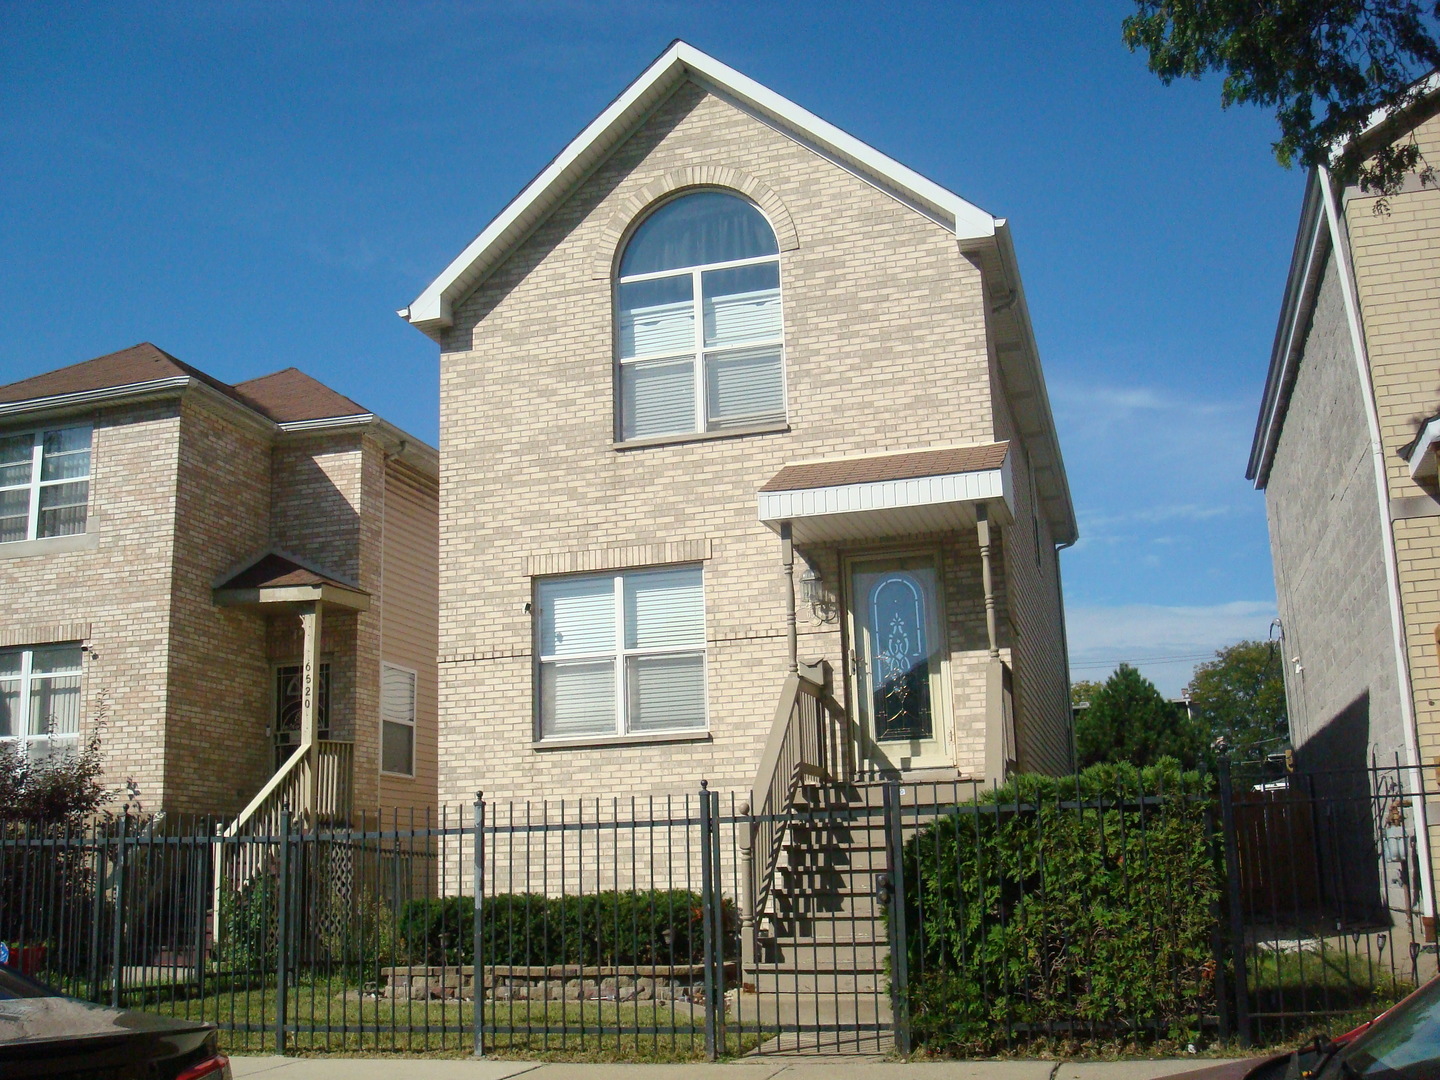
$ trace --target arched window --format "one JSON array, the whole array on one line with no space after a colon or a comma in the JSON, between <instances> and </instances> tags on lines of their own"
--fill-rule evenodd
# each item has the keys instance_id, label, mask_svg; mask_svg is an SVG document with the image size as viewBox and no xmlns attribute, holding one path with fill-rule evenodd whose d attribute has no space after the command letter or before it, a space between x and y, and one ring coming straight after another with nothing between
<instances>
[{"instance_id":1,"label":"arched window","mask_svg":"<svg viewBox=\"0 0 1440 1080\"><path fill-rule=\"evenodd\" d=\"M617 285L620 439L626 441L784 422L785 403L778 245L768 222L752 204L737 196L717 191L699 191L667 202L650 214L631 236L621 259Z\"/></svg>"}]
</instances>

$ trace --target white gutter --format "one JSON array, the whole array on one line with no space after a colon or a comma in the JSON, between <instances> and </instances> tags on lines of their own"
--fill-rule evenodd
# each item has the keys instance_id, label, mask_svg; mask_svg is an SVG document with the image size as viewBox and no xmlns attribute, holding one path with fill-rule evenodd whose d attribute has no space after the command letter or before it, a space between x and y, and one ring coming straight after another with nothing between
<instances>
[{"instance_id":1,"label":"white gutter","mask_svg":"<svg viewBox=\"0 0 1440 1080\"><path fill-rule=\"evenodd\" d=\"M32 412L53 411L82 408L121 399L130 399L143 396L156 396L184 389L192 382L192 376L182 375L112 387L81 391L0 404L0 417Z\"/></svg>"},{"instance_id":2,"label":"white gutter","mask_svg":"<svg viewBox=\"0 0 1440 1080\"><path fill-rule=\"evenodd\" d=\"M1395 651L1403 730L1413 793L1422 791L1421 765L1397 568L1398 564L1390 518L1388 479L1369 362L1365 343L1349 246L1341 227L1338 204L1328 170L1320 166L1317 171L1336 261L1370 438L1371 459L1375 478L1393 641ZM1423 799L1415 798L1417 853L1427 871L1420 875L1424 912L1432 921L1436 915L1435 900L1431 890L1431 866L1427 808Z\"/></svg>"}]
</instances>

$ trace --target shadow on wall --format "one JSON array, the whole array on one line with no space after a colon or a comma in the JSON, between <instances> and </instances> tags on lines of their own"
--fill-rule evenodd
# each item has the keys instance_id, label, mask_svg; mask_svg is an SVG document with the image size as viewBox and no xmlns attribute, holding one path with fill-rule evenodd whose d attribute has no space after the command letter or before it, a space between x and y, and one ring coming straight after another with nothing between
<instances>
[{"instance_id":1,"label":"shadow on wall","mask_svg":"<svg viewBox=\"0 0 1440 1080\"><path fill-rule=\"evenodd\" d=\"M1368 689L1328 720L1296 752L1295 793L1308 804L1320 887L1328 913L1346 926L1387 922L1385 872L1379 839L1387 807L1387 787L1396 779L1387 773L1372 773L1370 752L1372 721Z\"/></svg>"},{"instance_id":2,"label":"shadow on wall","mask_svg":"<svg viewBox=\"0 0 1440 1080\"><path fill-rule=\"evenodd\" d=\"M319 461L309 453L300 452L277 463L277 492L272 513L273 543L280 548L331 572L359 582L361 522L351 496L339 487Z\"/></svg>"}]
</instances>

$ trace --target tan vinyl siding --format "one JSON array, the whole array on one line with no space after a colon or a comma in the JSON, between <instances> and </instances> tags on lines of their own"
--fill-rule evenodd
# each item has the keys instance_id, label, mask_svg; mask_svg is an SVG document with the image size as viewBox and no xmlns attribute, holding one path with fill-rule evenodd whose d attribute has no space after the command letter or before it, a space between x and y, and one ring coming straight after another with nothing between
<instances>
[{"instance_id":1,"label":"tan vinyl siding","mask_svg":"<svg viewBox=\"0 0 1440 1080\"><path fill-rule=\"evenodd\" d=\"M438 777L438 693L436 663L438 644L438 496L436 482L392 461L386 471L382 550L383 603L380 660L416 671L414 779L380 774L379 796L382 807L422 808L435 806Z\"/></svg>"}]
</instances>

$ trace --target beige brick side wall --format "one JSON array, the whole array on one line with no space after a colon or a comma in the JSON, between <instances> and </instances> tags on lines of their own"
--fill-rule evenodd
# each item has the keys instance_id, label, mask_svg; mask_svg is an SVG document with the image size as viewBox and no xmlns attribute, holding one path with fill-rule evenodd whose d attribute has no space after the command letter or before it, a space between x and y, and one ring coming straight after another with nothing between
<instances>
[{"instance_id":1,"label":"beige brick side wall","mask_svg":"<svg viewBox=\"0 0 1440 1080\"><path fill-rule=\"evenodd\" d=\"M990 440L994 438L981 273L958 253L951 233L714 96L687 85L657 111L458 311L441 353L441 801L466 802L478 788L497 798L694 790L702 776L722 790L749 786L785 671L784 605L777 538L756 520L755 490L784 464L798 459ZM621 208L667 172L713 165L755 177L784 204L799 244L781 254L790 430L782 433L617 451L613 447L611 247L604 243ZM592 750L532 750L531 559L605 547L708 541L705 571L711 734L708 741ZM983 762L984 620L973 532L946 544L958 763ZM840 625L821 626L802 612L800 655L827 658L844 672ZM832 587L839 583L835 551L812 552Z\"/></svg>"},{"instance_id":2,"label":"beige brick side wall","mask_svg":"<svg viewBox=\"0 0 1440 1080\"><path fill-rule=\"evenodd\" d=\"M267 546L270 520L270 444L266 433L189 399L182 406L175 539L171 583L169 706L164 725L168 808L181 812L236 813L245 806L273 772L273 748L265 729L270 722L269 667L266 661L264 616L252 610L216 607L212 591L217 578Z\"/></svg>"},{"instance_id":3,"label":"beige brick side wall","mask_svg":"<svg viewBox=\"0 0 1440 1080\"><path fill-rule=\"evenodd\" d=\"M1422 485L1411 479L1398 450L1416 437L1421 421L1440 412L1440 199L1440 190L1407 185L1410 189L1388 198L1381 208L1373 198L1352 195L1344 213L1354 259L1355 273L1391 499L1440 494L1433 484ZM1426 762L1440 762L1440 665L1436 653L1435 632L1440 620L1440 520L1431 517L1396 521L1393 525L1407 651L1421 755ZM1440 161L1440 116L1424 122L1415 133L1427 160Z\"/></svg>"},{"instance_id":4,"label":"beige brick side wall","mask_svg":"<svg viewBox=\"0 0 1440 1080\"><path fill-rule=\"evenodd\" d=\"M92 550L8 558L0 548L0 627L34 641L24 630L72 623L89 627L83 681L85 731L88 735L102 699L108 702L108 720L102 738L106 782L116 786L131 778L138 784L144 808L160 809L166 779L163 734L168 702L168 661L170 649L169 595L180 422L178 402L161 402L58 421L55 426L93 422L89 527L97 536ZM9 431L34 425L7 425Z\"/></svg>"}]
</instances>

